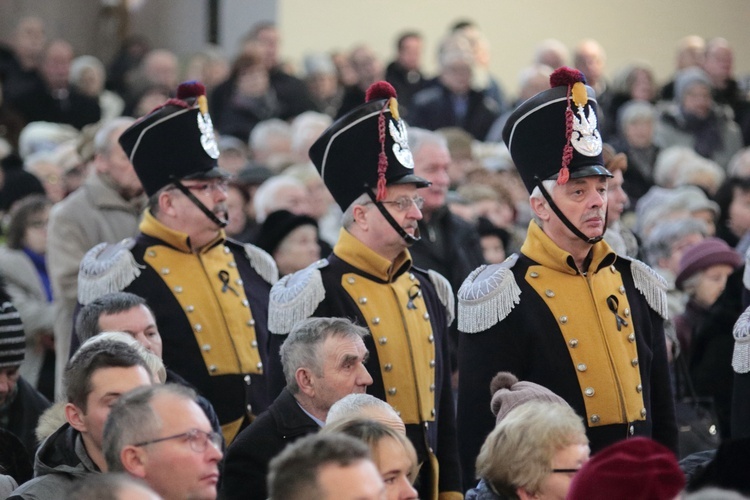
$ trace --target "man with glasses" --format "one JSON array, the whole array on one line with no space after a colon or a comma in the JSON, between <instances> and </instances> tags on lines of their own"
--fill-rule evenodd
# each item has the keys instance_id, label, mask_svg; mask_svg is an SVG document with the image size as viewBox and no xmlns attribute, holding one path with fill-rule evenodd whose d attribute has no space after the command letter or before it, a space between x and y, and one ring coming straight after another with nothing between
<instances>
[{"instance_id":1,"label":"man with glasses","mask_svg":"<svg viewBox=\"0 0 750 500\"><path fill-rule=\"evenodd\" d=\"M346 317L369 329L372 335L364 339L369 355L366 366L374 381L367 392L386 401L399 412L422 463L419 485L420 498L461 498L453 402L451 393L447 330L453 315L453 296L449 282L437 273L414 268L408 248L419 239L418 223L424 201L417 191L430 183L415 174L405 124L400 118L393 88L385 82L378 82L368 89L366 102L336 121L311 147L310 156L329 190L344 213L340 235L331 255L296 273L286 276L273 287L269 309L269 329L272 333L269 374L273 393L279 393L285 382L278 354L279 347L296 323L308 317Z\"/></svg>"},{"instance_id":2,"label":"man with glasses","mask_svg":"<svg viewBox=\"0 0 750 500\"><path fill-rule=\"evenodd\" d=\"M205 415L195 401L196 393L190 389L176 384L167 384L136 389L123 396L113 407L105 425L103 450L109 472L125 472L144 481L166 500L179 500L190 499L211 500L216 498L219 475L218 464L222 457L221 446L221 435L213 431Z\"/></svg>"},{"instance_id":3,"label":"man with glasses","mask_svg":"<svg viewBox=\"0 0 750 500\"><path fill-rule=\"evenodd\" d=\"M267 311L270 286L278 276L272 257L256 247L227 240L223 229L226 225L227 175L217 167L218 150L202 84L195 82L180 85L178 96L135 123L122 134L120 143L132 162L150 200L137 239L94 247L83 260L79 277L79 302L84 305L106 293L124 290L143 297L153 309L163 344L163 359L166 366L185 379L213 404L228 445L242 428L269 404L264 374L267 354Z\"/></svg>"}]
</instances>

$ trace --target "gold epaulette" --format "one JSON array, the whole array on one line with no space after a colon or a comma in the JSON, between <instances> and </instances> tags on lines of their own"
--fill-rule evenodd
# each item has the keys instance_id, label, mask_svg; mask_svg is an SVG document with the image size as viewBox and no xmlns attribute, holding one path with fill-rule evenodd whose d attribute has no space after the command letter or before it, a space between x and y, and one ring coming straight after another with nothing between
<instances>
[{"instance_id":1,"label":"gold epaulette","mask_svg":"<svg viewBox=\"0 0 750 500\"><path fill-rule=\"evenodd\" d=\"M515 306L520 303L521 290L516 282L512 269L518 259L518 254L512 254L503 263L497 264L480 266L468 276L460 288L458 294L458 330L467 333L476 333L484 331L506 318Z\"/></svg>"},{"instance_id":2,"label":"gold epaulette","mask_svg":"<svg viewBox=\"0 0 750 500\"><path fill-rule=\"evenodd\" d=\"M87 252L83 258L79 267L78 282L78 302L82 305L86 305L97 298L108 293L122 291L139 276L143 267L136 262L130 250L134 247L136 241L132 238L127 238L115 244L100 243Z\"/></svg>"},{"instance_id":3,"label":"gold epaulette","mask_svg":"<svg viewBox=\"0 0 750 500\"><path fill-rule=\"evenodd\" d=\"M268 327L270 332L276 334L288 334L296 323L311 316L320 303L325 299L325 290L322 280L320 269L328 265L328 259L321 259L306 268L289 275L285 276L275 283L270 294Z\"/></svg>"}]
</instances>

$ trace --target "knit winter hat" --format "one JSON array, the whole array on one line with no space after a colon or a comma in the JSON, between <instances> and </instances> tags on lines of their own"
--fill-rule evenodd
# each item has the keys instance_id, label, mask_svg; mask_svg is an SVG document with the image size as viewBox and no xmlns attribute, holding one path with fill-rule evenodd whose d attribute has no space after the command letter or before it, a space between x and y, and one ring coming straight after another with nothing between
<instances>
[{"instance_id":1,"label":"knit winter hat","mask_svg":"<svg viewBox=\"0 0 750 500\"><path fill-rule=\"evenodd\" d=\"M510 411L522 404L532 401L543 401L555 403L559 403L567 405L566 401L548 389L542 386L532 382L524 381L519 382L516 376L509 372L499 372L492 380L490 386L490 390L493 395L491 402L491 410L496 416L496 424L500 422Z\"/></svg>"},{"instance_id":2,"label":"knit winter hat","mask_svg":"<svg viewBox=\"0 0 750 500\"><path fill-rule=\"evenodd\" d=\"M718 238L710 237L687 248L680 259L679 268L675 283L677 288L681 290L685 281L697 273L710 267L716 265L728 265L735 269L741 265L742 261L742 257L724 241Z\"/></svg>"},{"instance_id":3,"label":"knit winter hat","mask_svg":"<svg viewBox=\"0 0 750 500\"><path fill-rule=\"evenodd\" d=\"M573 478L567 498L571 500L673 500L685 485L685 477L672 451L657 442L645 437L635 437L612 444L593 456Z\"/></svg>"},{"instance_id":4,"label":"knit winter hat","mask_svg":"<svg viewBox=\"0 0 750 500\"><path fill-rule=\"evenodd\" d=\"M681 102L684 95L688 88L694 84L699 83L704 85L710 89L713 88L710 78L702 69L695 67L689 67L678 72L675 78L675 99L677 102Z\"/></svg>"},{"instance_id":5,"label":"knit winter hat","mask_svg":"<svg viewBox=\"0 0 750 500\"><path fill-rule=\"evenodd\" d=\"M25 348L26 342L22 322L18 312L12 303L8 299L0 300L0 368L13 367L20 366L24 359Z\"/></svg>"},{"instance_id":6,"label":"knit winter hat","mask_svg":"<svg viewBox=\"0 0 750 500\"><path fill-rule=\"evenodd\" d=\"M317 230L318 226L316 220L306 215L296 215L286 210L279 210L269 214L264 222L261 226L255 244L268 253L272 255L282 242L292 231L301 226L306 225L311 225Z\"/></svg>"}]
</instances>

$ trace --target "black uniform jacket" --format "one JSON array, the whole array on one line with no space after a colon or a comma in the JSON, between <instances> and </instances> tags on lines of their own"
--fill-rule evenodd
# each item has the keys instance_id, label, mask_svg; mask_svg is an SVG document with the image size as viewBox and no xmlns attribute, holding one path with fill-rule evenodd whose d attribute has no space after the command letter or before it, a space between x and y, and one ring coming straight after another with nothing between
<instances>
[{"instance_id":1,"label":"black uniform jacket","mask_svg":"<svg viewBox=\"0 0 750 500\"><path fill-rule=\"evenodd\" d=\"M534 382L548 388L567 401L584 420L593 453L614 442L632 436L649 436L676 451L677 440L673 398L668 368L662 315L667 315L663 280L644 264L617 256L603 240L593 246L587 275L579 274L571 256L555 245L532 220L520 255L515 254L502 264L481 267L469 276L459 292L459 370L458 431L464 480L472 479L476 457L486 437L495 426L495 418L490 410L490 381L498 371L509 371L521 380Z\"/></svg>"},{"instance_id":2,"label":"black uniform jacket","mask_svg":"<svg viewBox=\"0 0 750 500\"><path fill-rule=\"evenodd\" d=\"M451 318L453 297L446 279L412 267L410 256L406 251L392 263L381 257L343 229L339 239L330 257L279 281L273 288L269 309L271 337L270 344L269 375L273 393L285 386L278 351L293 323L310 316L323 317L346 317L358 324L369 328L372 335L364 339L370 355L365 365L374 381L367 392L391 404L400 414L405 423L407 434L416 448L419 462L425 462L424 470L435 456L439 465L439 491L444 498L461 491L456 438L454 401L451 389L448 350L448 325ZM299 299L307 294L313 296L309 309L299 308ZM421 491L422 498L429 498L424 491L434 494L434 488Z\"/></svg>"}]
</instances>

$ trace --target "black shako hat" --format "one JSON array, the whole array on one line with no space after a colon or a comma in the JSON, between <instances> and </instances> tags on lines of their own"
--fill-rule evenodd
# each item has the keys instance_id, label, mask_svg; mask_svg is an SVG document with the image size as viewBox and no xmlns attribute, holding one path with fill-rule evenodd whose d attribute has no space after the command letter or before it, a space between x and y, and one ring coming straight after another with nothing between
<instances>
[{"instance_id":1,"label":"black shako hat","mask_svg":"<svg viewBox=\"0 0 750 500\"><path fill-rule=\"evenodd\" d=\"M177 96L140 119L122 133L119 142L130 159L148 197L154 194L160 189L176 181L186 179L228 178L228 174L218 168L219 151L207 105L204 86L198 82L192 81L183 83L177 89Z\"/></svg>"},{"instance_id":2,"label":"black shako hat","mask_svg":"<svg viewBox=\"0 0 750 500\"><path fill-rule=\"evenodd\" d=\"M605 168L602 153L602 140L597 124L597 106L595 90L585 85L585 76L579 70L563 67L555 71L550 78L551 89L542 92L525 101L511 113L503 130L503 138L519 173L530 194L538 181L556 179L559 184L565 184L568 179L602 175L612 177L611 173Z\"/></svg>"},{"instance_id":3,"label":"black shako hat","mask_svg":"<svg viewBox=\"0 0 750 500\"><path fill-rule=\"evenodd\" d=\"M366 103L357 107L333 123L310 148L309 155L338 205L345 211L351 203L368 189L377 190L376 201L382 201L386 194L386 185L405 184L416 184L418 188L430 186L430 182L414 174L414 164L407 137L406 124L399 116L395 90L388 82L379 81L369 87L366 93Z\"/></svg>"}]
</instances>

